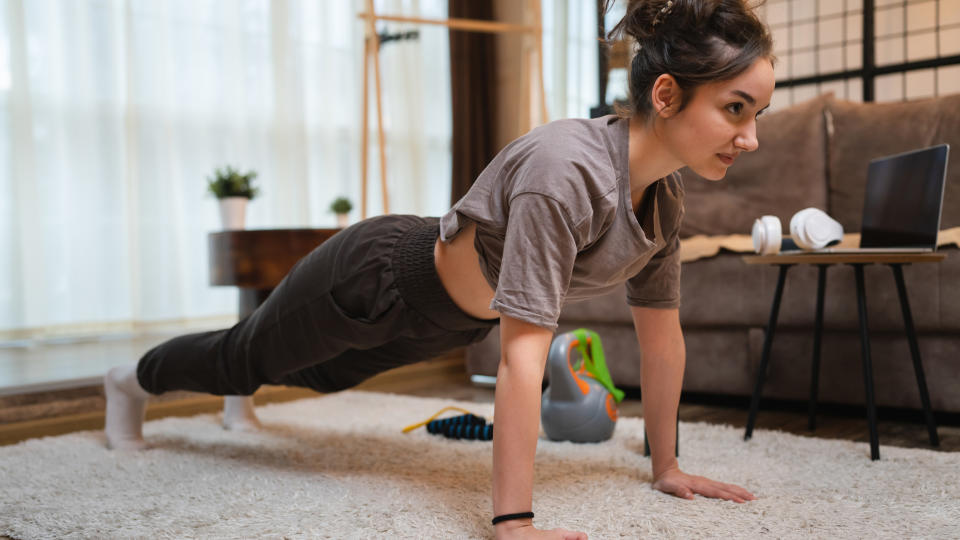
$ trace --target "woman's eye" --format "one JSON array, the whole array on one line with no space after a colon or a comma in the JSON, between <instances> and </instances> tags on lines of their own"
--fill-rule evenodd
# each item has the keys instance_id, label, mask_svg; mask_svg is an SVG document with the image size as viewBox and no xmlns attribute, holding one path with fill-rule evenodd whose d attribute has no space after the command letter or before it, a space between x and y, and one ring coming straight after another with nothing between
<instances>
[{"instance_id":1,"label":"woman's eye","mask_svg":"<svg viewBox=\"0 0 960 540\"><path fill-rule=\"evenodd\" d=\"M736 115L738 115L742 112L743 104L741 103L733 103L729 105L728 104L727 108L730 112Z\"/></svg>"}]
</instances>

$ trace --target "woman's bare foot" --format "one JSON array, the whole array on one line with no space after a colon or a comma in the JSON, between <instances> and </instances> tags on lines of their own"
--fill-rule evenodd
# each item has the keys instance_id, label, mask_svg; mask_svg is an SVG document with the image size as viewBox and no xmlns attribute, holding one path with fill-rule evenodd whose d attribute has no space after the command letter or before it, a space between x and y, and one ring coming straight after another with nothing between
<instances>
[{"instance_id":1,"label":"woman's bare foot","mask_svg":"<svg viewBox=\"0 0 960 540\"><path fill-rule=\"evenodd\" d=\"M223 425L225 429L233 431L247 432L260 430L262 427L255 413L253 400L252 396L224 396Z\"/></svg>"},{"instance_id":2,"label":"woman's bare foot","mask_svg":"<svg viewBox=\"0 0 960 540\"><path fill-rule=\"evenodd\" d=\"M110 369L104 379L104 387L106 399L106 408L105 431L108 448L118 450L142 450L148 447L142 436L142 427L144 420L147 400L150 394L140 386L137 379L135 366L123 366Z\"/></svg>"}]
</instances>

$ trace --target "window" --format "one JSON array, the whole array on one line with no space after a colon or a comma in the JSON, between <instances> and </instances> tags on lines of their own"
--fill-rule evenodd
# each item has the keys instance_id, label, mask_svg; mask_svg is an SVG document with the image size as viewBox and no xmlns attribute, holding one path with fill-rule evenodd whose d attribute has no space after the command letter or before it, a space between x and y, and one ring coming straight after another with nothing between
<instances>
[{"instance_id":1,"label":"window","mask_svg":"<svg viewBox=\"0 0 960 540\"><path fill-rule=\"evenodd\" d=\"M786 106L832 90L837 97L853 101L895 101L937 96L957 91L960 86L957 68L960 60L960 0L769 0L759 11L771 29L778 63L776 70L777 84L773 107Z\"/></svg>"}]
</instances>

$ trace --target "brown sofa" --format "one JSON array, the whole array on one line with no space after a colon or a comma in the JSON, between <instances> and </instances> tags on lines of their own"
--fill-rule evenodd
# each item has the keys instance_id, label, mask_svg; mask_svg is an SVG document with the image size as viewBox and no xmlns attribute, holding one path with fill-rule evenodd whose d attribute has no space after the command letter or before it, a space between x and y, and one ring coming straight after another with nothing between
<instances>
[{"instance_id":1,"label":"brown sofa","mask_svg":"<svg viewBox=\"0 0 960 540\"><path fill-rule=\"evenodd\" d=\"M758 123L759 151L741 156L722 182L710 182L685 169L686 215L681 236L749 234L755 217L776 214L785 226L796 211L811 206L823 209L840 221L847 232L859 231L867 165L872 158L944 142L952 146L940 229L960 227L960 95L904 103L864 104L842 101L826 95L765 116ZM740 254L722 250L718 255L683 264L681 318L687 349L687 365L683 385L684 391L748 397L753 389L778 273L777 267L745 265ZM960 250L953 246L940 248L948 256L943 263L905 266L904 274L934 411L960 412ZM865 268L867 302L877 406L921 407L891 268L874 264ZM827 272L824 331L819 389L821 402L864 404L864 392L853 268L833 265ZM792 268L787 278L764 396L784 399L807 400L809 390L816 295L817 268L807 265ZM564 306L559 332L586 325L601 335L612 377L618 386L639 388L641 357L622 290L606 296ZM467 349L467 369L472 374L495 375L499 357L499 335L493 331L486 340Z\"/></svg>"}]
</instances>

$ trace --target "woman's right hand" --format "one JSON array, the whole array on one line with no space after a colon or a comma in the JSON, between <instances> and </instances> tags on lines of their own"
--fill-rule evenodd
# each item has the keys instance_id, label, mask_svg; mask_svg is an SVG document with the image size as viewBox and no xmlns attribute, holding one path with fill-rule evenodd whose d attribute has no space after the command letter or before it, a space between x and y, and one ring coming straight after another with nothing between
<instances>
[{"instance_id":1,"label":"woman's right hand","mask_svg":"<svg viewBox=\"0 0 960 540\"><path fill-rule=\"evenodd\" d=\"M510 522L508 521L500 523L495 526L497 540L530 539L559 540L587 540L587 535L582 532L572 531L564 529L540 530L535 528L530 521L520 521Z\"/></svg>"}]
</instances>

